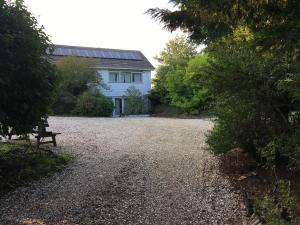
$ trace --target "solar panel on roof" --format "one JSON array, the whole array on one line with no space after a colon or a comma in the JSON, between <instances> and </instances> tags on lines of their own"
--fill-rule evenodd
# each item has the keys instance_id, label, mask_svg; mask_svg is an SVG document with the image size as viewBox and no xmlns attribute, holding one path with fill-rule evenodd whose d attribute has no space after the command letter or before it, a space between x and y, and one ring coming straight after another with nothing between
<instances>
[{"instance_id":1,"label":"solar panel on roof","mask_svg":"<svg viewBox=\"0 0 300 225\"><path fill-rule=\"evenodd\" d=\"M89 49L70 47L57 47L59 48L55 48L53 54L57 55L86 57L97 58L105 58L118 59L139 60L143 60L142 56L139 52L131 51L125 51L119 50L121 51L116 50L96 49Z\"/></svg>"},{"instance_id":2,"label":"solar panel on roof","mask_svg":"<svg viewBox=\"0 0 300 225\"><path fill-rule=\"evenodd\" d=\"M73 56L74 54L75 53L71 50L73 49L66 49L67 53L69 56Z\"/></svg>"},{"instance_id":3,"label":"solar panel on roof","mask_svg":"<svg viewBox=\"0 0 300 225\"><path fill-rule=\"evenodd\" d=\"M93 57L91 51L89 50L85 50L85 53L86 57Z\"/></svg>"},{"instance_id":4,"label":"solar panel on roof","mask_svg":"<svg viewBox=\"0 0 300 225\"><path fill-rule=\"evenodd\" d=\"M111 58L111 54L110 56L109 52L103 52L104 57L107 58Z\"/></svg>"},{"instance_id":5,"label":"solar panel on roof","mask_svg":"<svg viewBox=\"0 0 300 225\"><path fill-rule=\"evenodd\" d=\"M119 60L120 58L121 60L120 52L115 52Z\"/></svg>"},{"instance_id":6,"label":"solar panel on roof","mask_svg":"<svg viewBox=\"0 0 300 225\"><path fill-rule=\"evenodd\" d=\"M87 57L95 57L93 55L93 51L91 50L86 50L86 53Z\"/></svg>"},{"instance_id":7,"label":"solar panel on roof","mask_svg":"<svg viewBox=\"0 0 300 225\"><path fill-rule=\"evenodd\" d=\"M121 54L123 59L127 59L128 57L126 52L122 52L122 54Z\"/></svg>"},{"instance_id":8,"label":"solar panel on roof","mask_svg":"<svg viewBox=\"0 0 300 225\"><path fill-rule=\"evenodd\" d=\"M116 52L111 52L112 57L115 58L119 58Z\"/></svg>"},{"instance_id":9,"label":"solar panel on roof","mask_svg":"<svg viewBox=\"0 0 300 225\"><path fill-rule=\"evenodd\" d=\"M132 58L133 59L137 59L136 55L132 52L130 53L129 53Z\"/></svg>"},{"instance_id":10,"label":"solar panel on roof","mask_svg":"<svg viewBox=\"0 0 300 225\"><path fill-rule=\"evenodd\" d=\"M86 56L81 52L83 51L79 49L76 51L76 55L83 57Z\"/></svg>"},{"instance_id":11,"label":"solar panel on roof","mask_svg":"<svg viewBox=\"0 0 300 225\"><path fill-rule=\"evenodd\" d=\"M65 55L66 54L67 54L65 50L62 48L60 48L61 54Z\"/></svg>"},{"instance_id":12,"label":"solar panel on roof","mask_svg":"<svg viewBox=\"0 0 300 225\"><path fill-rule=\"evenodd\" d=\"M120 52L121 58L124 58L122 59L126 58L126 56L124 52Z\"/></svg>"},{"instance_id":13,"label":"solar panel on roof","mask_svg":"<svg viewBox=\"0 0 300 225\"><path fill-rule=\"evenodd\" d=\"M109 54L110 58L114 58L113 55L114 54L110 51L108 51L108 56Z\"/></svg>"},{"instance_id":14,"label":"solar panel on roof","mask_svg":"<svg viewBox=\"0 0 300 225\"><path fill-rule=\"evenodd\" d=\"M126 59L133 59L133 58L129 52L124 55L126 55Z\"/></svg>"},{"instance_id":15,"label":"solar panel on roof","mask_svg":"<svg viewBox=\"0 0 300 225\"><path fill-rule=\"evenodd\" d=\"M93 50L89 50L89 53L90 57L96 57L95 51Z\"/></svg>"},{"instance_id":16,"label":"solar panel on roof","mask_svg":"<svg viewBox=\"0 0 300 225\"><path fill-rule=\"evenodd\" d=\"M61 48L62 54L67 55L68 55L68 53L67 49L62 48L62 50Z\"/></svg>"},{"instance_id":17,"label":"solar panel on roof","mask_svg":"<svg viewBox=\"0 0 300 225\"><path fill-rule=\"evenodd\" d=\"M100 52L99 51L95 51L96 58L97 57L101 57Z\"/></svg>"},{"instance_id":18,"label":"solar panel on roof","mask_svg":"<svg viewBox=\"0 0 300 225\"><path fill-rule=\"evenodd\" d=\"M54 53L60 55L62 54L61 49L59 48L57 49L55 49Z\"/></svg>"},{"instance_id":19,"label":"solar panel on roof","mask_svg":"<svg viewBox=\"0 0 300 225\"><path fill-rule=\"evenodd\" d=\"M90 56L91 57L96 57L96 55L94 50L90 50L88 51Z\"/></svg>"},{"instance_id":20,"label":"solar panel on roof","mask_svg":"<svg viewBox=\"0 0 300 225\"><path fill-rule=\"evenodd\" d=\"M136 52L134 53L132 53L132 54L134 58L134 59L141 60L142 59L140 53Z\"/></svg>"},{"instance_id":21,"label":"solar panel on roof","mask_svg":"<svg viewBox=\"0 0 300 225\"><path fill-rule=\"evenodd\" d=\"M98 51L98 52L100 56L101 57L105 58L106 56L104 52L102 51Z\"/></svg>"}]
</instances>

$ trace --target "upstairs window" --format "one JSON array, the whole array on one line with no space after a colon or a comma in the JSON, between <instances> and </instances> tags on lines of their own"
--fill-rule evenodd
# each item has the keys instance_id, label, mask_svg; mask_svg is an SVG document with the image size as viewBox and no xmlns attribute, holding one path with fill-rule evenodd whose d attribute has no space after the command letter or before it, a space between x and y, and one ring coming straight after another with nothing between
<instances>
[{"instance_id":1,"label":"upstairs window","mask_svg":"<svg viewBox=\"0 0 300 225\"><path fill-rule=\"evenodd\" d=\"M142 73L138 72L134 72L122 71L121 72L117 71L113 71L109 72L109 83L142 83Z\"/></svg>"},{"instance_id":2,"label":"upstairs window","mask_svg":"<svg viewBox=\"0 0 300 225\"><path fill-rule=\"evenodd\" d=\"M142 73L132 73L132 82L135 83L142 83Z\"/></svg>"},{"instance_id":3,"label":"upstairs window","mask_svg":"<svg viewBox=\"0 0 300 225\"><path fill-rule=\"evenodd\" d=\"M120 82L125 83L131 83L131 73L129 72L121 72L121 78Z\"/></svg>"},{"instance_id":4,"label":"upstairs window","mask_svg":"<svg viewBox=\"0 0 300 225\"><path fill-rule=\"evenodd\" d=\"M119 73L117 72L110 72L109 75L109 82L113 83L117 83L118 81Z\"/></svg>"}]
</instances>

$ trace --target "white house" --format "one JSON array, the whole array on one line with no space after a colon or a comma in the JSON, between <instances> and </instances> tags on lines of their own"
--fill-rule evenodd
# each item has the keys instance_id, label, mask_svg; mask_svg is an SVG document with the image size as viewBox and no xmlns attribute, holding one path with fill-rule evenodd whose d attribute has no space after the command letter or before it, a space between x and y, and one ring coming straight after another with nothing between
<instances>
[{"instance_id":1,"label":"white house","mask_svg":"<svg viewBox=\"0 0 300 225\"><path fill-rule=\"evenodd\" d=\"M100 48L80 47L76 46L54 45L54 51L52 54L54 61L57 61L63 57L70 56L94 58L100 59L97 65L98 71L104 82L109 88L108 90L103 90L103 94L109 97L111 97L115 107L113 114L115 116L121 115L124 111L126 102L125 92L129 87L133 86L139 90L144 95L150 91L151 87L151 71L155 69L152 64L147 59L140 51L111 49Z\"/></svg>"}]
</instances>

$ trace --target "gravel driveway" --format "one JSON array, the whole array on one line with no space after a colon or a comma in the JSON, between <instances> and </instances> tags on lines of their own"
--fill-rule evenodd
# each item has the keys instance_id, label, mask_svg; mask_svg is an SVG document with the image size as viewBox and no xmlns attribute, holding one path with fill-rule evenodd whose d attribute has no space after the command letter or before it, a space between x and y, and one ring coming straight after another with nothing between
<instances>
[{"instance_id":1,"label":"gravel driveway","mask_svg":"<svg viewBox=\"0 0 300 225\"><path fill-rule=\"evenodd\" d=\"M27 187L20 188L0 199L0 224L52 224L102 224L106 225L113 224L161 224L165 225L188 224L241 224L239 209L239 197L218 169L218 159L212 156L205 148L205 134L212 125L209 120L195 119L190 120L155 118L77 118L51 117L49 121L51 130L63 133L57 139L59 145L66 146L77 156L75 162L62 172L54 176L37 182Z\"/></svg>"}]
</instances>

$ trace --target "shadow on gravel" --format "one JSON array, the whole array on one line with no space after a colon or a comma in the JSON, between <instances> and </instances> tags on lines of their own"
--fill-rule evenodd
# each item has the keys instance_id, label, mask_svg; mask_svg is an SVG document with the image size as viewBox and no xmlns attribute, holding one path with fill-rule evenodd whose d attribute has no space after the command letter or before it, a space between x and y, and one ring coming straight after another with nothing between
<instances>
[{"instance_id":1,"label":"shadow on gravel","mask_svg":"<svg viewBox=\"0 0 300 225\"><path fill-rule=\"evenodd\" d=\"M119 224L134 224L138 223L141 224L141 219L145 220L145 197L146 175L144 159L140 156L133 158L124 155L119 161L120 167L115 177L108 176L103 178L104 183L100 184L98 189L86 194L82 203L80 215L74 215L75 220L71 222L82 224L115 224L117 220Z\"/></svg>"}]
</instances>

